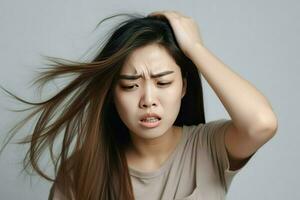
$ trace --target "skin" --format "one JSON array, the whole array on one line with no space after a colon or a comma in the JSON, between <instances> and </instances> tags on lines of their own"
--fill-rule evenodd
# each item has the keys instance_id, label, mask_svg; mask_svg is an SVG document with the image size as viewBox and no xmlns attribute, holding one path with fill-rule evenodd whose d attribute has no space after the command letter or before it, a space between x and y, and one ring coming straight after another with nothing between
<instances>
[{"instance_id":1,"label":"skin","mask_svg":"<svg viewBox=\"0 0 300 200\"><path fill-rule=\"evenodd\" d=\"M228 155L231 170L236 170L241 168L247 161L251 155L275 135L278 126L276 116L269 102L255 87L232 71L204 46L196 23L191 17L185 16L176 11L157 11L149 15L164 15L169 21L171 25L178 43L183 52L194 62L200 72L207 81L221 101L232 119L231 123L227 129L225 135L225 143ZM179 77L176 75L176 87L172 88L175 101L165 96L155 84L155 81L150 81L148 71L154 70L151 72L156 74L159 69L156 64L166 64L162 61L172 61L168 54L159 48L153 46L137 50L132 58L131 64L124 66L122 72L133 73L135 67L138 73L143 73L146 77L140 82L135 83L140 87L134 92L126 92L120 89L118 84L115 90L115 104L122 120L130 129L134 145L126 154L129 166L144 171L151 171L161 164L175 148L181 136L181 129L170 125L176 113L178 114L179 98L179 93L185 94L185 89L178 92L180 88L186 88ZM154 131L144 130L139 127L137 122L140 116L148 111L155 112L164 118L168 116L163 122L161 126ZM159 65L170 68L179 69L172 65ZM170 107L168 103L173 103L174 107ZM173 74L178 75L179 71Z\"/></svg>"},{"instance_id":2,"label":"skin","mask_svg":"<svg viewBox=\"0 0 300 200\"><path fill-rule=\"evenodd\" d=\"M273 112L271 104L266 97L249 82L233 71L210 51L203 44L197 24L191 17L182 14L176 11L156 11L149 15L163 15L167 18L171 25L178 44L187 57L191 59L218 97L227 111L231 118L228 127L225 132L225 144L228 155L231 170L238 169L242 167L253 154L263 145L274 136L277 131L278 125L276 114Z\"/></svg>"},{"instance_id":3,"label":"skin","mask_svg":"<svg viewBox=\"0 0 300 200\"><path fill-rule=\"evenodd\" d=\"M182 127L173 126L179 112L181 104L181 100L185 94L186 90L186 79L182 79L180 68L172 57L168 53L164 47L157 44L151 44L135 50L127 59L119 74L124 75L133 75L135 74L142 75L139 79L133 80L119 79L114 91L114 102L118 113L120 117L129 130L132 140L132 144L125 153L130 167L144 171L151 171L159 168L173 151L180 140L182 132ZM139 120L145 113L157 113L161 118L160 125L153 128L145 128L139 124ZM157 74L166 71L172 71L174 72L157 78L151 77L151 74ZM133 86L131 89L122 88L124 87ZM161 85L161 83L171 83L166 85Z\"/></svg>"}]
</instances>

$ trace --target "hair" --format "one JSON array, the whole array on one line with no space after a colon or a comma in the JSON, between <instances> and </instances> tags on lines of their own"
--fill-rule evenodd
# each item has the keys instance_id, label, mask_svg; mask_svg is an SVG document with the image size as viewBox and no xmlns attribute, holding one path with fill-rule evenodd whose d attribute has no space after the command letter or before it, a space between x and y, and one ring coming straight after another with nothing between
<instances>
[{"instance_id":1,"label":"hair","mask_svg":"<svg viewBox=\"0 0 300 200\"><path fill-rule=\"evenodd\" d=\"M9 141L23 125L36 115L38 119L31 134L22 139L18 144L31 144L23 161L24 169L30 167L45 179L53 182L52 190L54 186L68 199L84 199L91 200L106 199L115 200L119 199L130 200L134 199L133 190L124 151L131 139L128 129L119 117L113 102L113 90L116 84L119 73L127 57L137 48L154 43L163 46L180 67L182 78L187 78L186 94L182 99L179 113L174 123L178 126L187 125L196 125L200 123L205 123L201 78L196 66L183 52L179 47L167 18L163 16L144 16L137 14L117 14L102 20L99 24L110 18L118 16L128 16L129 18L116 25L110 37L92 60L88 62L72 61L52 57L48 57L50 63L44 72L40 72L34 83L42 87L51 80L63 75L71 75L75 76L66 86L45 101L35 102L29 102L13 94L1 86L1 88L19 101L32 107L20 111L34 110L9 131L10 136L4 146L6 146ZM41 154L45 152L47 147L49 151L50 157L55 169L55 176L53 179L43 171L39 165ZM54 146L58 136L62 136L61 146L55 155ZM222 182L226 189L224 178Z\"/></svg>"}]
</instances>

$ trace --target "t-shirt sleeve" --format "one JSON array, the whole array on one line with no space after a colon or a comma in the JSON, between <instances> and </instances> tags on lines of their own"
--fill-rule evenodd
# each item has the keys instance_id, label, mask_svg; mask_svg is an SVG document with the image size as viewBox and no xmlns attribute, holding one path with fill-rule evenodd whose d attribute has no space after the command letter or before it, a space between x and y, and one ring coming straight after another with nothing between
<instances>
[{"instance_id":1,"label":"t-shirt sleeve","mask_svg":"<svg viewBox=\"0 0 300 200\"><path fill-rule=\"evenodd\" d=\"M228 153L225 144L225 132L228 127L228 126L232 120L222 119L211 121L202 125L202 141L206 147L211 158L215 169L218 173L221 179L221 180L226 181L226 185L229 187L233 177L239 172L243 169L250 159L255 153L248 157L240 168L235 170L229 170L230 166L229 162Z\"/></svg>"}]
</instances>

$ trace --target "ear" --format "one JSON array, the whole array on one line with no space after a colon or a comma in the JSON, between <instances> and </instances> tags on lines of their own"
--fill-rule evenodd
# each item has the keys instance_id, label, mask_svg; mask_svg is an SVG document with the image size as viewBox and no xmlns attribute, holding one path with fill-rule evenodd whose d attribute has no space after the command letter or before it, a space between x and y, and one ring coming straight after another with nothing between
<instances>
[{"instance_id":1,"label":"ear","mask_svg":"<svg viewBox=\"0 0 300 200\"><path fill-rule=\"evenodd\" d=\"M186 78L184 78L183 81L182 91L182 95L181 97L182 99L185 95L186 94L187 82Z\"/></svg>"}]
</instances>

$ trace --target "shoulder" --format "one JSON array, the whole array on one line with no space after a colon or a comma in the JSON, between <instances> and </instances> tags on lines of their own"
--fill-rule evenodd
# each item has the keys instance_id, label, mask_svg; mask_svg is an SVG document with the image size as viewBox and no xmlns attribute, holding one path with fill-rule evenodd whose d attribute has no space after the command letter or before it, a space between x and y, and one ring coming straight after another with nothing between
<instances>
[{"instance_id":1,"label":"shoulder","mask_svg":"<svg viewBox=\"0 0 300 200\"><path fill-rule=\"evenodd\" d=\"M230 123L230 120L222 118L204 123L200 123L195 125L187 125L189 126L184 125L184 131L186 135L188 141L197 144L198 148L203 147L207 149L209 149L213 147L222 145L224 138L225 131Z\"/></svg>"},{"instance_id":2,"label":"shoulder","mask_svg":"<svg viewBox=\"0 0 300 200\"><path fill-rule=\"evenodd\" d=\"M216 136L221 136L221 135L225 130L229 124L230 120L223 118L219 119L218 119L207 122L200 123L193 125L184 125L185 134L191 139L207 140L212 139Z\"/></svg>"}]
</instances>

